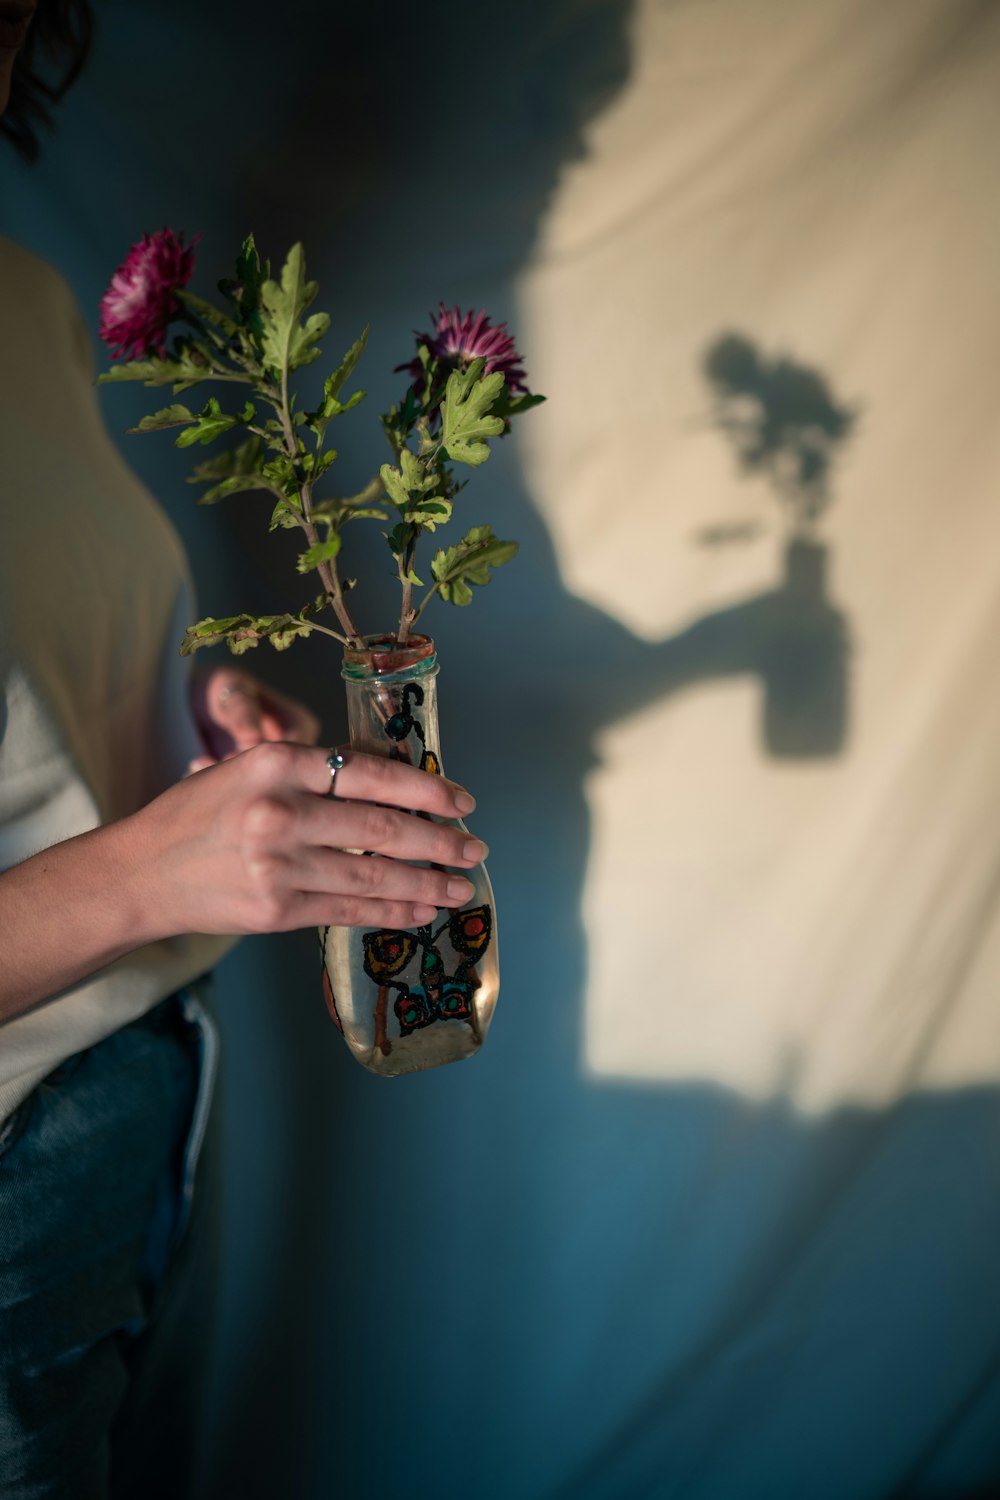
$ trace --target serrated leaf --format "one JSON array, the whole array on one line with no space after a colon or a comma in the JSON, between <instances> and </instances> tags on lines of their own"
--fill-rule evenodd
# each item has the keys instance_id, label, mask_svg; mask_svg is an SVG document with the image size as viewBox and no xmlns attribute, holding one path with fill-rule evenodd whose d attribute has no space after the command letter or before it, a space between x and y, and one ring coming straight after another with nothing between
<instances>
[{"instance_id":1,"label":"serrated leaf","mask_svg":"<svg viewBox=\"0 0 1000 1500\"><path fill-rule=\"evenodd\" d=\"M282 271L280 284L269 279L261 283L260 292L263 355L266 363L280 375L285 369L293 370L309 363L320 355L316 342L329 329L329 316L323 312L310 316L304 325L300 321L303 313L315 296L318 284L305 281L305 266L303 249L299 242L290 250Z\"/></svg>"},{"instance_id":2,"label":"serrated leaf","mask_svg":"<svg viewBox=\"0 0 1000 1500\"><path fill-rule=\"evenodd\" d=\"M411 506L403 513L404 519L420 527L428 532L433 533L438 525L442 525L450 519L453 509L451 503L439 497L432 497L419 501Z\"/></svg>"},{"instance_id":3,"label":"serrated leaf","mask_svg":"<svg viewBox=\"0 0 1000 1500\"><path fill-rule=\"evenodd\" d=\"M326 540L312 545L298 557L297 568L300 573L305 573L317 567L322 563L331 560L338 555L341 549L341 538L338 532L334 531Z\"/></svg>"},{"instance_id":4,"label":"serrated leaf","mask_svg":"<svg viewBox=\"0 0 1000 1500\"><path fill-rule=\"evenodd\" d=\"M190 655L199 648L217 644L226 638L229 632L248 619L247 615L217 618L207 617L188 627L180 647L180 655Z\"/></svg>"},{"instance_id":5,"label":"serrated leaf","mask_svg":"<svg viewBox=\"0 0 1000 1500\"><path fill-rule=\"evenodd\" d=\"M193 484L212 481L240 474L259 473L263 447L262 439L254 434L234 448L224 451L196 465L186 482Z\"/></svg>"},{"instance_id":6,"label":"serrated leaf","mask_svg":"<svg viewBox=\"0 0 1000 1500\"><path fill-rule=\"evenodd\" d=\"M236 280L224 279L219 282L219 290L231 300L236 309L240 321L259 346L263 332L260 316L260 288L264 279L269 275L269 265L265 264L263 268L256 247L252 232L245 239L236 263Z\"/></svg>"},{"instance_id":7,"label":"serrated leaf","mask_svg":"<svg viewBox=\"0 0 1000 1500\"><path fill-rule=\"evenodd\" d=\"M441 407L441 442L449 460L477 467L489 457L487 438L500 435L504 428L503 418L488 414L504 387L504 376L499 370L481 378L485 360L472 360L465 370L454 370L448 379Z\"/></svg>"},{"instance_id":8,"label":"serrated leaf","mask_svg":"<svg viewBox=\"0 0 1000 1500\"><path fill-rule=\"evenodd\" d=\"M506 389L497 400L492 408L493 414L499 416L506 421L524 412L545 402L547 398L543 395L526 392L516 395L511 395Z\"/></svg>"},{"instance_id":9,"label":"serrated leaf","mask_svg":"<svg viewBox=\"0 0 1000 1500\"><path fill-rule=\"evenodd\" d=\"M383 486L390 499L399 509L403 509L407 506L409 499L401 472L392 465L385 463L380 468L380 475Z\"/></svg>"},{"instance_id":10,"label":"serrated leaf","mask_svg":"<svg viewBox=\"0 0 1000 1500\"><path fill-rule=\"evenodd\" d=\"M272 488L284 494L298 511L302 509L299 500L300 481L295 465L285 454L279 454L261 465L261 473Z\"/></svg>"},{"instance_id":11,"label":"serrated leaf","mask_svg":"<svg viewBox=\"0 0 1000 1500\"><path fill-rule=\"evenodd\" d=\"M244 418L223 412L217 398L211 397L203 410L194 420L194 424L185 428L174 441L176 446L183 448L191 446L196 442L205 445L224 433L238 425ZM253 408L247 403L252 415Z\"/></svg>"},{"instance_id":12,"label":"serrated leaf","mask_svg":"<svg viewBox=\"0 0 1000 1500\"><path fill-rule=\"evenodd\" d=\"M367 396L367 391L359 389L351 394L345 403L337 403L337 409L334 415L339 415L344 414L353 409Z\"/></svg>"},{"instance_id":13,"label":"serrated leaf","mask_svg":"<svg viewBox=\"0 0 1000 1500\"><path fill-rule=\"evenodd\" d=\"M468 605L472 599L471 585L486 585L491 579L491 569L502 565L511 559L518 550L518 543L511 541L501 541L495 537L490 526L475 527L456 545L446 550L440 550L432 560L431 569L442 598L456 605Z\"/></svg>"},{"instance_id":14,"label":"serrated leaf","mask_svg":"<svg viewBox=\"0 0 1000 1500\"><path fill-rule=\"evenodd\" d=\"M273 647L277 650L287 649L296 637L307 637L312 631L311 625L301 620L293 620L287 627L273 630L268 633L268 638Z\"/></svg>"},{"instance_id":15,"label":"serrated leaf","mask_svg":"<svg viewBox=\"0 0 1000 1500\"><path fill-rule=\"evenodd\" d=\"M257 492L268 489L259 474L249 473L235 475L225 479L197 497L196 504L203 506L212 505L234 494L244 492Z\"/></svg>"},{"instance_id":16,"label":"serrated leaf","mask_svg":"<svg viewBox=\"0 0 1000 1500\"><path fill-rule=\"evenodd\" d=\"M285 497L278 500L273 510L268 529L272 531L280 527L284 529L294 529L300 524L296 511L290 507L289 502Z\"/></svg>"},{"instance_id":17,"label":"serrated leaf","mask_svg":"<svg viewBox=\"0 0 1000 1500\"><path fill-rule=\"evenodd\" d=\"M207 618L188 628L180 648L182 655L189 655L201 647L217 644L224 640L233 654L240 655L257 646L262 639L270 639L276 649L283 650L298 636L308 635L313 627L303 617L309 610L314 611L325 599L324 595L312 605L307 606L297 615L285 614L255 616L247 614L219 619Z\"/></svg>"},{"instance_id":18,"label":"serrated leaf","mask_svg":"<svg viewBox=\"0 0 1000 1500\"><path fill-rule=\"evenodd\" d=\"M370 331L370 325L366 325L361 335L344 356L339 366L327 379L324 385L324 395L327 400L338 398L341 390L357 364L366 346ZM355 393L341 409L347 410L361 399L363 393Z\"/></svg>"},{"instance_id":19,"label":"serrated leaf","mask_svg":"<svg viewBox=\"0 0 1000 1500\"><path fill-rule=\"evenodd\" d=\"M327 450L314 461L311 471L315 480L320 478L332 465L338 459L338 454L336 450ZM307 456L311 458L312 454Z\"/></svg>"},{"instance_id":20,"label":"serrated leaf","mask_svg":"<svg viewBox=\"0 0 1000 1500\"><path fill-rule=\"evenodd\" d=\"M439 475L425 466L408 448L404 447L400 454L401 469L385 463L381 468L380 476L390 499L402 512L409 512L426 492L435 488L439 482Z\"/></svg>"},{"instance_id":21,"label":"serrated leaf","mask_svg":"<svg viewBox=\"0 0 1000 1500\"><path fill-rule=\"evenodd\" d=\"M187 407L180 404L174 404L142 418L137 426L126 430L130 433L142 433L185 425L196 420L195 415Z\"/></svg>"},{"instance_id":22,"label":"serrated leaf","mask_svg":"<svg viewBox=\"0 0 1000 1500\"><path fill-rule=\"evenodd\" d=\"M155 387L174 384L176 394L211 376L211 367L198 363L187 357L165 358L153 357L114 365L98 376L98 383L141 382L150 387Z\"/></svg>"},{"instance_id":23,"label":"serrated leaf","mask_svg":"<svg viewBox=\"0 0 1000 1500\"><path fill-rule=\"evenodd\" d=\"M380 476L375 476L360 492L348 497L332 497L313 503L312 512L315 517L335 519L352 514L385 518L381 512L369 508L383 496L383 487Z\"/></svg>"},{"instance_id":24,"label":"serrated leaf","mask_svg":"<svg viewBox=\"0 0 1000 1500\"><path fill-rule=\"evenodd\" d=\"M471 604L473 597L472 590L464 580L456 579L450 584L441 588L440 593L441 597L455 606L463 607Z\"/></svg>"},{"instance_id":25,"label":"serrated leaf","mask_svg":"<svg viewBox=\"0 0 1000 1500\"><path fill-rule=\"evenodd\" d=\"M366 395L366 391L356 391L343 403L338 399L340 391L356 365L366 346L370 329L367 325L358 340L351 346L338 367L324 382L324 399L316 409L304 415L303 419L322 440L329 422L335 417L354 409Z\"/></svg>"}]
</instances>

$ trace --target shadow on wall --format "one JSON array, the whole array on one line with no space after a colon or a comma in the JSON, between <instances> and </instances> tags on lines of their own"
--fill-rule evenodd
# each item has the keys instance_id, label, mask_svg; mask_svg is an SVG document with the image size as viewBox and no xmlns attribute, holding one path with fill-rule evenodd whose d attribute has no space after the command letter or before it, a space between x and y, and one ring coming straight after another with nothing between
<instances>
[{"instance_id":1,"label":"shadow on wall","mask_svg":"<svg viewBox=\"0 0 1000 1500\"><path fill-rule=\"evenodd\" d=\"M704 372L714 394L714 423L733 444L743 474L766 477L786 515L783 579L775 590L716 618L734 633L734 671L753 670L764 685L763 747L776 758L825 756L840 753L846 741L849 715L848 672L849 639L845 618L828 597L829 550L818 536L819 524L833 500L832 471L838 453L854 431L860 410L838 403L822 372L786 356L766 358L746 336L727 332L712 343L704 357ZM714 547L753 540L759 528L715 523L696 534L700 544Z\"/></svg>"}]
</instances>

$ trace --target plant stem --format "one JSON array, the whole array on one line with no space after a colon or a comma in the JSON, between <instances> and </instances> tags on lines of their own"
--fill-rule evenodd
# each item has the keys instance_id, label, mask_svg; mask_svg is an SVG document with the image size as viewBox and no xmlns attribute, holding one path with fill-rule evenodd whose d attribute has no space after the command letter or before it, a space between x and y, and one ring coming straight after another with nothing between
<instances>
[{"instance_id":1,"label":"plant stem","mask_svg":"<svg viewBox=\"0 0 1000 1500\"><path fill-rule=\"evenodd\" d=\"M349 638L345 643L360 646L364 644L344 601L343 592L335 559L318 564L317 570L325 588L330 597L331 606ZM311 485L303 484L300 491L303 509L303 525L311 545L315 545L319 539L316 528L311 518Z\"/></svg>"},{"instance_id":2,"label":"plant stem","mask_svg":"<svg viewBox=\"0 0 1000 1500\"><path fill-rule=\"evenodd\" d=\"M310 620L305 621L311 629L319 631L332 637L346 647L352 644L346 637L337 632Z\"/></svg>"},{"instance_id":3,"label":"plant stem","mask_svg":"<svg viewBox=\"0 0 1000 1500\"><path fill-rule=\"evenodd\" d=\"M346 645L362 645L362 639L344 602L343 591L335 560L319 564L317 570L333 609L347 636ZM293 464L298 465L299 451L290 407L288 387L288 368L286 362L282 370L280 402L277 408L284 434L287 454ZM302 524L311 545L316 545L319 539L311 514L311 484L301 483L299 492L302 506Z\"/></svg>"},{"instance_id":4,"label":"plant stem","mask_svg":"<svg viewBox=\"0 0 1000 1500\"><path fill-rule=\"evenodd\" d=\"M398 569L402 585L402 593L400 621L397 639L400 644L405 644L409 637L409 631L416 618L412 606L412 583L410 575L412 571L416 542L415 536L408 545L404 558L398 561Z\"/></svg>"},{"instance_id":5,"label":"plant stem","mask_svg":"<svg viewBox=\"0 0 1000 1500\"><path fill-rule=\"evenodd\" d=\"M439 583L430 588L424 597L412 620L412 625L415 626L419 621L430 600L438 593L441 585Z\"/></svg>"}]
</instances>

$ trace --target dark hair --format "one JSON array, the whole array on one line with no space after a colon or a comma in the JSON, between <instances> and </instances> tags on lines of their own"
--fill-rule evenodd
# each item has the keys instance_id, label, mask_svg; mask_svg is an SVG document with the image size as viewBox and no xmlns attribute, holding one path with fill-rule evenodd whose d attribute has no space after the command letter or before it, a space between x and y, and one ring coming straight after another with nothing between
<instances>
[{"instance_id":1,"label":"dark hair","mask_svg":"<svg viewBox=\"0 0 1000 1500\"><path fill-rule=\"evenodd\" d=\"M80 75L89 54L94 30L94 14L90 0L39 0L37 11L30 26L27 39L15 62L8 107L0 117L0 136L5 137L25 161L34 163L40 152L40 129L53 126L51 106L59 101ZM48 65L43 72L38 65L43 58Z\"/></svg>"}]
</instances>

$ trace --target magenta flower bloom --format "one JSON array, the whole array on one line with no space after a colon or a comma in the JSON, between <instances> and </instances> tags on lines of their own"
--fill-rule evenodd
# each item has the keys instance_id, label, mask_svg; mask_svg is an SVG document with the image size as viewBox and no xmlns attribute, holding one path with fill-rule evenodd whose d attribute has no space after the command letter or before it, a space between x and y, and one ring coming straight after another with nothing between
<instances>
[{"instance_id":1,"label":"magenta flower bloom","mask_svg":"<svg viewBox=\"0 0 1000 1500\"><path fill-rule=\"evenodd\" d=\"M505 377L507 392L512 395L527 390L521 356L517 351L505 323L494 326L484 310L462 314L458 307L447 309L442 301L436 318L432 315L434 332L417 335L419 341L427 345L433 357L457 368L479 357L486 358L485 375L500 370ZM415 381L420 377L422 367L418 359L405 367Z\"/></svg>"},{"instance_id":2,"label":"magenta flower bloom","mask_svg":"<svg viewBox=\"0 0 1000 1500\"><path fill-rule=\"evenodd\" d=\"M125 260L115 273L100 305L100 336L108 345L113 359L123 355L133 358L154 354L163 355L167 326L182 309L175 292L188 284L194 265L194 243L185 247L182 236L165 227L132 246Z\"/></svg>"}]
</instances>

